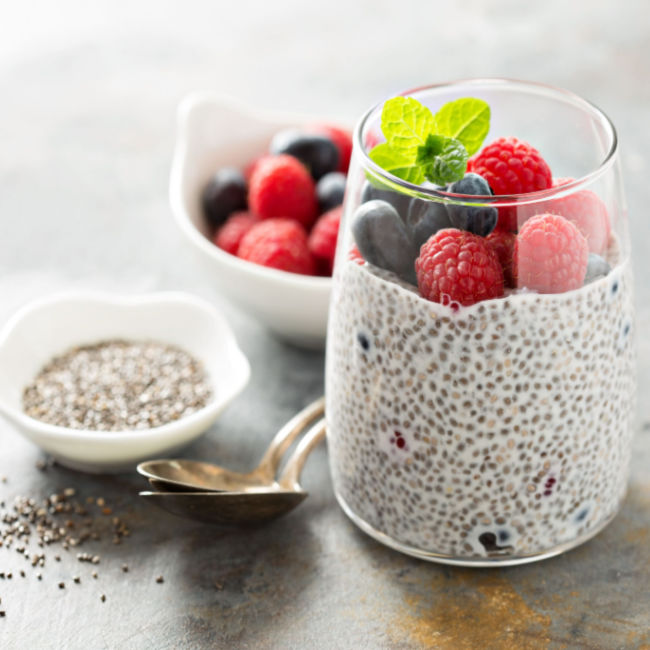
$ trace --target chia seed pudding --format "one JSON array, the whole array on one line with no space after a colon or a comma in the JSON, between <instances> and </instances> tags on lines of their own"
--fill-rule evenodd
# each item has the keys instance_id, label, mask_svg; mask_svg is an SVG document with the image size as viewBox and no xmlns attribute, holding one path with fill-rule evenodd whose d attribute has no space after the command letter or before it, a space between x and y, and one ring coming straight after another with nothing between
<instances>
[{"instance_id":1,"label":"chia seed pudding","mask_svg":"<svg viewBox=\"0 0 650 650\"><path fill-rule=\"evenodd\" d=\"M327 421L331 468L336 496L351 515L403 548L453 558L515 558L544 553L564 544L594 534L615 515L626 492L634 394L633 305L630 261L620 257L614 238L605 256L613 271L578 290L554 294L518 293L456 309L423 299L414 288L386 270L348 260L339 264L330 313L327 364Z\"/></svg>"}]
</instances>

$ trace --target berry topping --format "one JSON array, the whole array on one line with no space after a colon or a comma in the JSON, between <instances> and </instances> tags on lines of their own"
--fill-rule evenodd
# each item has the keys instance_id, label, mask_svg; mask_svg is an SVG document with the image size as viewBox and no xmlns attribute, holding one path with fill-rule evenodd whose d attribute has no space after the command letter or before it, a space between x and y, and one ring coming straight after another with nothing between
<instances>
[{"instance_id":1,"label":"berry topping","mask_svg":"<svg viewBox=\"0 0 650 650\"><path fill-rule=\"evenodd\" d=\"M322 133L330 139L338 149L339 157L337 171L346 174L348 170L352 151L352 137L349 131L332 125L314 125L313 131Z\"/></svg>"},{"instance_id":2,"label":"berry topping","mask_svg":"<svg viewBox=\"0 0 650 650\"><path fill-rule=\"evenodd\" d=\"M417 253L409 232L394 207L385 201L374 200L361 204L356 210L352 225L352 231L359 250L365 260L379 267L393 272L406 281L415 284L414 261Z\"/></svg>"},{"instance_id":3,"label":"berry topping","mask_svg":"<svg viewBox=\"0 0 650 650\"><path fill-rule=\"evenodd\" d=\"M596 280L609 274L611 268L607 261L595 253L589 253L586 273L584 283L585 285L595 281Z\"/></svg>"},{"instance_id":4,"label":"berry topping","mask_svg":"<svg viewBox=\"0 0 650 650\"><path fill-rule=\"evenodd\" d=\"M313 180L302 163L292 156L288 155L279 155L262 158L257 164L250 179L249 200L251 210L262 219L274 218L278 217L294 219L307 228L312 224L317 213L317 205Z\"/></svg>"},{"instance_id":5,"label":"berry topping","mask_svg":"<svg viewBox=\"0 0 650 650\"><path fill-rule=\"evenodd\" d=\"M359 332L357 335L357 340L362 349L367 352L368 351L370 347L370 343L368 338L363 332Z\"/></svg>"},{"instance_id":6,"label":"berry topping","mask_svg":"<svg viewBox=\"0 0 650 650\"><path fill-rule=\"evenodd\" d=\"M233 213L221 227L216 232L213 240L216 245L232 255L236 255L242 238L259 219L255 216L248 212L242 211Z\"/></svg>"},{"instance_id":7,"label":"berry topping","mask_svg":"<svg viewBox=\"0 0 650 650\"><path fill-rule=\"evenodd\" d=\"M221 225L232 212L246 209L247 201L247 194L246 181L242 173L234 168L223 168L216 172L205 187L202 196L202 202L204 213L209 223L215 227Z\"/></svg>"},{"instance_id":8,"label":"berry topping","mask_svg":"<svg viewBox=\"0 0 650 650\"><path fill-rule=\"evenodd\" d=\"M572 194L545 202L543 211L561 215L576 224L587 240L589 251L601 255L607 248L611 229L607 210L604 204L594 192L589 190L581 190ZM559 178L553 180L553 187L559 187L574 180L570 178Z\"/></svg>"},{"instance_id":9,"label":"berry topping","mask_svg":"<svg viewBox=\"0 0 650 650\"><path fill-rule=\"evenodd\" d=\"M541 214L533 217L525 223L516 238L513 257L517 286L542 293L560 293L579 288L583 285L587 268L588 248L586 239L575 225L561 216L550 214Z\"/></svg>"},{"instance_id":10,"label":"berry topping","mask_svg":"<svg viewBox=\"0 0 650 650\"><path fill-rule=\"evenodd\" d=\"M407 195L393 191L384 187L378 187L367 181L365 181L361 194L360 203L363 203L374 200L379 200L384 201L392 205L400 216L404 217L408 213L411 197Z\"/></svg>"},{"instance_id":11,"label":"berry topping","mask_svg":"<svg viewBox=\"0 0 650 650\"><path fill-rule=\"evenodd\" d=\"M285 271L309 275L314 273L314 261L308 248L306 232L300 224L290 219L275 218L262 221L256 224L246 233L241 241L238 251L238 257L265 266Z\"/></svg>"},{"instance_id":12,"label":"berry topping","mask_svg":"<svg viewBox=\"0 0 650 650\"><path fill-rule=\"evenodd\" d=\"M353 246L348 253L348 260L352 261L360 265L364 265L365 261L359 250L357 246Z\"/></svg>"},{"instance_id":13,"label":"berry topping","mask_svg":"<svg viewBox=\"0 0 650 650\"><path fill-rule=\"evenodd\" d=\"M314 226L308 238L308 246L310 251L316 262L318 270L322 275L331 275L333 269L337 239L342 212L342 207L338 206L320 217Z\"/></svg>"},{"instance_id":14,"label":"berry topping","mask_svg":"<svg viewBox=\"0 0 650 650\"><path fill-rule=\"evenodd\" d=\"M425 200L415 197L410 200L407 212L406 223L411 232L414 243L417 251L433 234L443 229L451 227L449 215L443 204Z\"/></svg>"},{"instance_id":15,"label":"berry topping","mask_svg":"<svg viewBox=\"0 0 650 650\"><path fill-rule=\"evenodd\" d=\"M292 155L303 163L310 172L314 180L318 180L327 173L337 170L339 159L339 153L338 149L331 139L323 135L308 133L296 130L285 130L277 133L273 138L270 145L270 152L275 155L286 154Z\"/></svg>"},{"instance_id":16,"label":"berry topping","mask_svg":"<svg viewBox=\"0 0 650 650\"><path fill-rule=\"evenodd\" d=\"M504 285L511 288L515 288L513 269L513 254L516 235L513 233L501 230L497 230L486 236L486 242L496 254L502 267L504 278Z\"/></svg>"},{"instance_id":17,"label":"berry topping","mask_svg":"<svg viewBox=\"0 0 650 650\"><path fill-rule=\"evenodd\" d=\"M550 169L537 150L529 144L514 137L499 138L486 146L477 154L469 159L468 170L476 173L483 177L488 183L495 195L521 194L543 190L551 187L552 178Z\"/></svg>"},{"instance_id":18,"label":"berry topping","mask_svg":"<svg viewBox=\"0 0 650 650\"><path fill-rule=\"evenodd\" d=\"M337 172L331 172L322 177L318 182L316 187L316 191L319 208L321 212L326 212L342 204L346 185L346 177L343 173Z\"/></svg>"},{"instance_id":19,"label":"berry topping","mask_svg":"<svg viewBox=\"0 0 650 650\"><path fill-rule=\"evenodd\" d=\"M418 285L421 295L426 299L443 304L457 303L466 307L482 300L503 296L503 274L496 254L481 237L465 231L450 228L437 232L422 246L420 254L415 263Z\"/></svg>"},{"instance_id":20,"label":"berry topping","mask_svg":"<svg viewBox=\"0 0 650 650\"><path fill-rule=\"evenodd\" d=\"M465 206L449 204L447 208L452 226L484 237L493 231L497 222L497 209L489 206ZM449 193L478 196L491 196L492 192L486 180L478 174L469 172L462 179L452 184L448 189Z\"/></svg>"}]
</instances>

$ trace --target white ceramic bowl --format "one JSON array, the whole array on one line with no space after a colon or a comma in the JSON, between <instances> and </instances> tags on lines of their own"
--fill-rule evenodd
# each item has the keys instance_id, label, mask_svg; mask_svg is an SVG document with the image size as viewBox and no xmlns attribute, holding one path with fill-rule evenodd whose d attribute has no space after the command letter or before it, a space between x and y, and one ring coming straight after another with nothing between
<instances>
[{"instance_id":1,"label":"white ceramic bowl","mask_svg":"<svg viewBox=\"0 0 650 650\"><path fill-rule=\"evenodd\" d=\"M316 121L314 116L294 115L260 112L223 97L195 93L184 100L178 110L178 132L170 182L170 202L175 219L184 237L204 265L207 281L213 283L234 303L257 319L282 339L304 347L323 347L325 339L331 282L330 278L305 276L263 267L237 258L221 250L208 240L209 230L203 216L200 199L203 188L211 176L219 167L230 166L241 168L266 150L273 135L283 128Z\"/></svg>"},{"instance_id":2,"label":"white ceramic bowl","mask_svg":"<svg viewBox=\"0 0 650 650\"><path fill-rule=\"evenodd\" d=\"M80 292L59 295L34 302L24 307L9 321L0 334L0 412L24 435L62 464L82 471L107 472L130 470L145 459L173 453L199 436L209 428L229 402L243 390L250 376L250 367L224 318L206 301L181 293L162 293L125 297L99 293ZM146 430L115 432L79 430L51 425L29 417L21 410L22 391L51 358L74 346L116 338L131 340L153 340L180 346L204 364L215 394L211 402L193 414L168 424Z\"/></svg>"}]
</instances>

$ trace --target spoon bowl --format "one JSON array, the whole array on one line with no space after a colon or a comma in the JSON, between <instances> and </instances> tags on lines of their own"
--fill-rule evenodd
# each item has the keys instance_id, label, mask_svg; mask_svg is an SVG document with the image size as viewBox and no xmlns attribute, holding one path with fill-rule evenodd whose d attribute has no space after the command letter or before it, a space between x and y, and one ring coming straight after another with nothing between
<instances>
[{"instance_id":1,"label":"spoon bowl","mask_svg":"<svg viewBox=\"0 0 650 650\"><path fill-rule=\"evenodd\" d=\"M258 466L249 473L240 473L209 463L184 459L171 459L151 460L138 464L137 471L148 479L153 487L169 491L190 493L206 491L210 492L221 491L237 492L256 487L267 487L274 483L278 467L283 456L290 445L308 424L324 413L324 398L321 397L304 408L283 426L274 437Z\"/></svg>"},{"instance_id":2,"label":"spoon bowl","mask_svg":"<svg viewBox=\"0 0 650 650\"><path fill-rule=\"evenodd\" d=\"M140 496L173 514L205 522L226 526L252 526L262 524L279 517L291 511L305 499L308 493L301 488L299 480L304 463L311 452L325 437L325 419L320 419L303 437L287 462L279 481L272 481L266 485L250 484L246 488L233 491L205 491L177 492L178 486L172 482L170 491L153 492L149 491L140 492ZM167 482L156 482L167 487ZM152 483L157 480L149 478Z\"/></svg>"},{"instance_id":3,"label":"spoon bowl","mask_svg":"<svg viewBox=\"0 0 650 650\"><path fill-rule=\"evenodd\" d=\"M261 492L141 492L140 495L157 506L175 515L222 526L252 526L264 524L287 513L301 503L307 496L308 492L277 489L268 489Z\"/></svg>"}]
</instances>

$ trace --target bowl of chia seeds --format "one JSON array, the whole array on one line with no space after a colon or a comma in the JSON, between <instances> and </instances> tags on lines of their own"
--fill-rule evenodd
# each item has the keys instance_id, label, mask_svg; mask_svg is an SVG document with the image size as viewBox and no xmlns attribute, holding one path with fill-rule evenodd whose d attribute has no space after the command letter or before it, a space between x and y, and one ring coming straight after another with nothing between
<instances>
[{"instance_id":1,"label":"bowl of chia seeds","mask_svg":"<svg viewBox=\"0 0 650 650\"><path fill-rule=\"evenodd\" d=\"M207 302L183 293L162 293L126 297L100 293L82 292L63 294L39 300L22 308L0 332L0 412L22 433L63 465L88 472L128 471L145 458L173 454L208 430L226 406L246 387L251 369L225 319Z\"/></svg>"}]
</instances>

